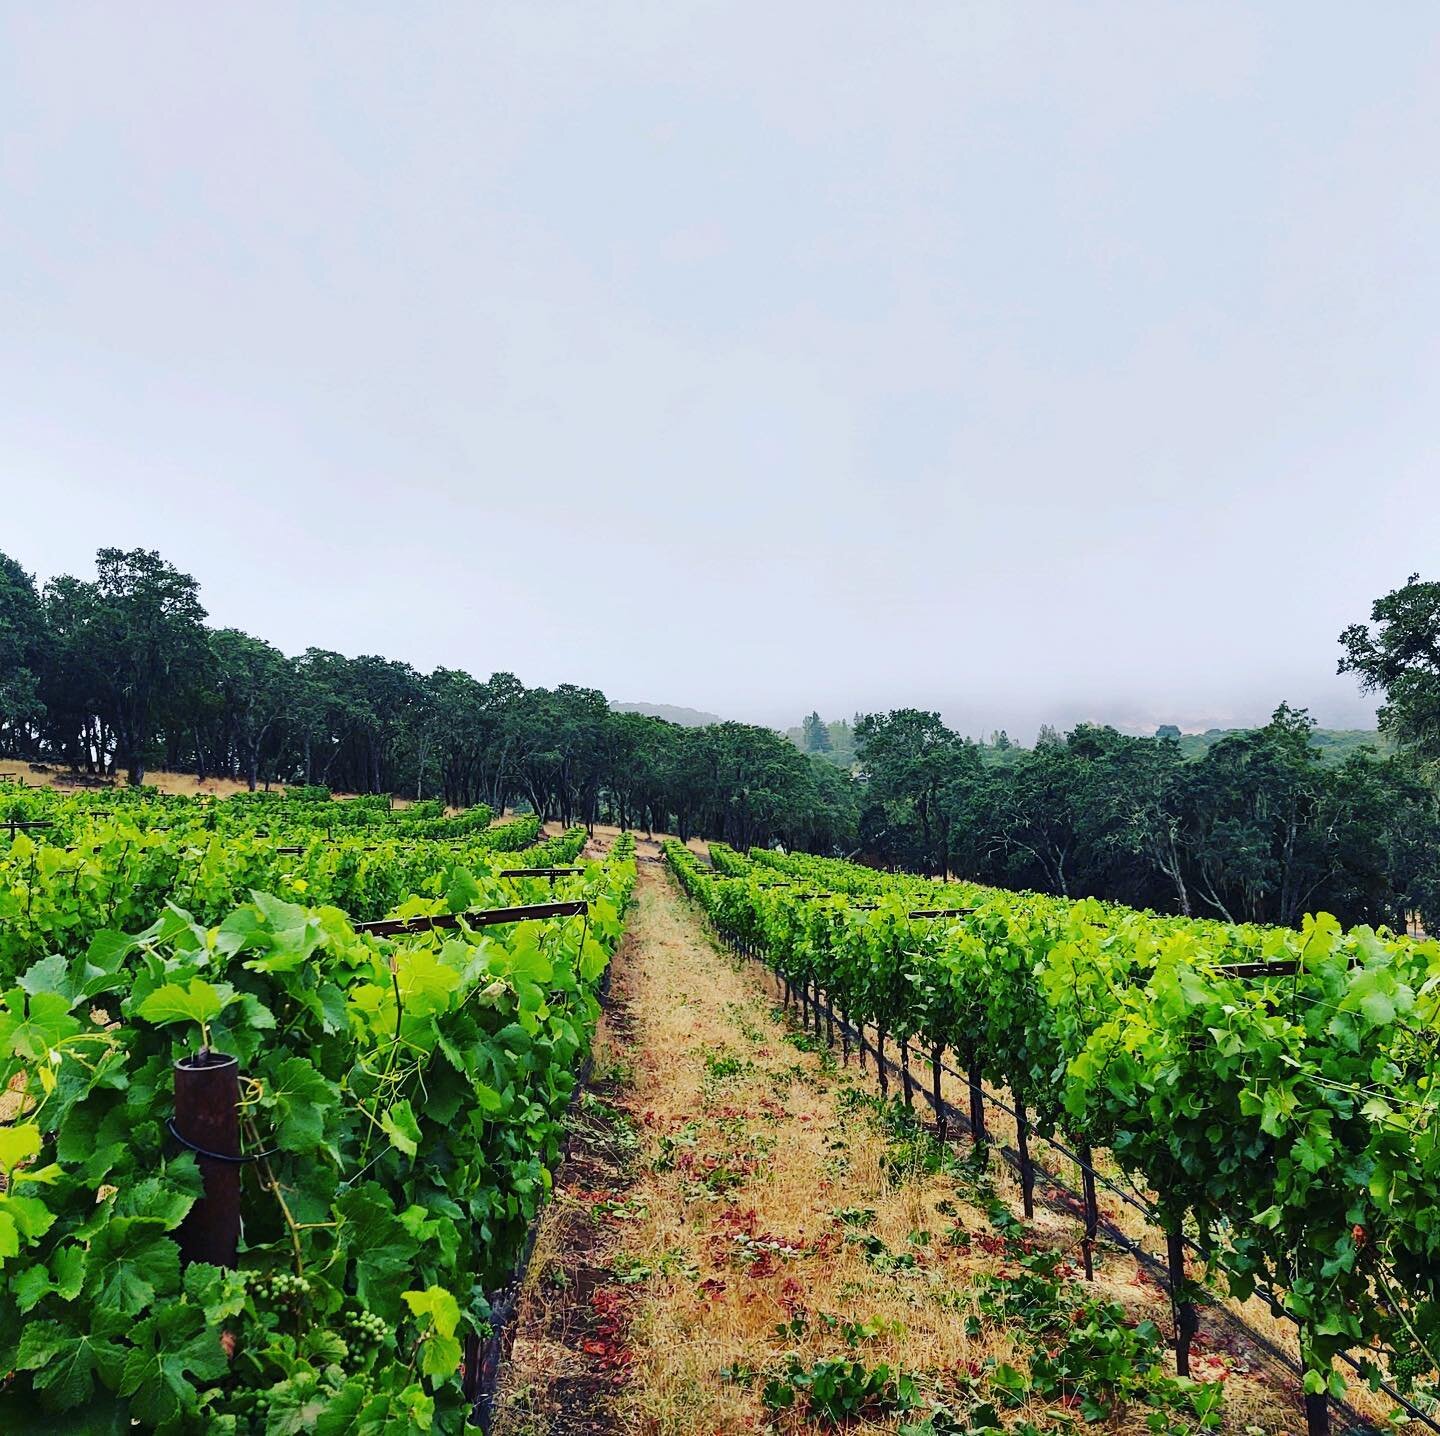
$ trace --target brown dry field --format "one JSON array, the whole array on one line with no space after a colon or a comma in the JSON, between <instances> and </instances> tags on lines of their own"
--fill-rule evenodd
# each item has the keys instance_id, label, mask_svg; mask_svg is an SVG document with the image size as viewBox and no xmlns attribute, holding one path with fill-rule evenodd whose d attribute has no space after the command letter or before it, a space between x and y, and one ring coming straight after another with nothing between
<instances>
[{"instance_id":1,"label":"brown dry field","mask_svg":"<svg viewBox=\"0 0 1440 1436\"><path fill-rule=\"evenodd\" d=\"M220 777L211 777L201 784L192 772L174 772L162 770L152 770L146 773L145 783L166 794L182 796L208 795L227 797L248 791L246 782ZM19 781L29 787L46 787L75 792L89 791L88 786L72 785L64 781L69 775L68 768L52 766L44 767L20 759L0 758L0 773L15 773ZM114 776L111 782L102 786L123 787L125 781L123 772ZM269 791L284 792L287 784L271 783ZM410 800L397 797L394 801L396 808L406 807ZM336 798L346 798L358 795L336 792Z\"/></svg>"},{"instance_id":2,"label":"brown dry field","mask_svg":"<svg viewBox=\"0 0 1440 1436\"><path fill-rule=\"evenodd\" d=\"M580 1154L567 1165L543 1220L497 1426L503 1436L577 1436L581 1433L718 1433L820 1429L793 1411L776 1417L760 1401L764 1381L793 1351L807 1362L838 1355L899 1367L917 1377L923 1394L967 1407L954 1393L989 1357L1007 1361L1017 1353L1016 1334L987 1322L977 1336L967 1324L978 1284L1016 1259L997 1238L975 1177L954 1165L935 1172L907 1157L864 1094L873 1091L874 1067L844 1066L797 1031L767 976L717 947L645 842L630 928L615 962L610 1009L596 1044L596 1081L582 1106ZM1251 1351L1202 1314L1196 1375L1225 1379L1225 1431L1257 1435L1304 1430L1297 1396ZM1101 1245L1093 1293L1170 1331L1169 1298L1129 1255ZM1040 1203L1024 1239L1059 1252L1078 1277L1080 1224L1073 1209ZM1076 1413L1038 1404L1006 1415L1010 1425L1031 1418L1043 1431L1085 1426ZM1136 1406L1095 1429L1127 1433L1145 1431L1145 1408ZM892 1433L925 1411L861 1421L847 1430ZM1019 1214L1018 1191L993 1159L994 1192ZM843 1321L872 1324L854 1348L838 1336Z\"/></svg>"}]
</instances>

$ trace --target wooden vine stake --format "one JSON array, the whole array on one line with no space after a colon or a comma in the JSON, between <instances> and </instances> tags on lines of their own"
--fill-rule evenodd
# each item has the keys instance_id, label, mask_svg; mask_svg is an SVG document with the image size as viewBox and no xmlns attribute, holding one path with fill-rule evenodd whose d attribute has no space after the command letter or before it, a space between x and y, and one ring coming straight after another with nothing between
<instances>
[{"instance_id":1,"label":"wooden vine stake","mask_svg":"<svg viewBox=\"0 0 1440 1436\"><path fill-rule=\"evenodd\" d=\"M1195 1306L1188 1298L1185 1268L1185 1253L1183 1232L1177 1220L1173 1230L1166 1229L1167 1256L1175 1327L1175 1346L1177 1375L1190 1376L1190 1351L1192 1340L1198 1329L1198 1317Z\"/></svg>"},{"instance_id":2,"label":"wooden vine stake","mask_svg":"<svg viewBox=\"0 0 1440 1436\"><path fill-rule=\"evenodd\" d=\"M968 1072L970 1102L970 1121L974 1146L977 1151L986 1143L983 1081L981 1068L976 1050L972 1047Z\"/></svg>"},{"instance_id":3,"label":"wooden vine stake","mask_svg":"<svg viewBox=\"0 0 1440 1436\"><path fill-rule=\"evenodd\" d=\"M943 1047L937 1046L932 1049L931 1063L932 1096L937 1128L937 1139L943 1147L948 1138L948 1107L944 1099L942 1089L942 1069Z\"/></svg>"},{"instance_id":4,"label":"wooden vine stake","mask_svg":"<svg viewBox=\"0 0 1440 1436\"><path fill-rule=\"evenodd\" d=\"M240 1142L238 1065L236 1058L203 1049L197 1054L174 1062L174 1130L182 1145L216 1154L214 1158L196 1153L205 1194L194 1204L178 1228L177 1237L183 1263L200 1262L231 1268L235 1267L240 1229Z\"/></svg>"},{"instance_id":5,"label":"wooden vine stake","mask_svg":"<svg viewBox=\"0 0 1440 1436\"><path fill-rule=\"evenodd\" d=\"M1081 1168L1084 1221L1084 1235L1082 1246L1085 1280L1094 1281L1094 1250L1098 1233L1098 1204L1093 1163L1093 1153L1087 1142L1078 1148Z\"/></svg>"},{"instance_id":6,"label":"wooden vine stake","mask_svg":"<svg viewBox=\"0 0 1440 1436\"><path fill-rule=\"evenodd\" d=\"M901 1064L903 1077L903 1093L906 1107L913 1110L913 1081L910 1066L910 1052L908 1038L904 1038L899 1042Z\"/></svg>"},{"instance_id":7,"label":"wooden vine stake","mask_svg":"<svg viewBox=\"0 0 1440 1436\"><path fill-rule=\"evenodd\" d=\"M1035 1174L1029 1147L1030 1125L1023 1095L1015 1092L1015 1107L1017 1138L1017 1150L1022 1197L1023 1211L1026 1219L1034 1219L1034 1200Z\"/></svg>"}]
</instances>

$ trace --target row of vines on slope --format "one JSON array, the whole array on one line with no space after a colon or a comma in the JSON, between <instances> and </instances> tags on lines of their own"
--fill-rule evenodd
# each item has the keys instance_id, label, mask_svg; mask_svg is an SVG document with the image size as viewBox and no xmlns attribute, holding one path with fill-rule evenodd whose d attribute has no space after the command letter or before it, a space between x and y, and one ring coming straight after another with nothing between
<instances>
[{"instance_id":1,"label":"row of vines on slope","mask_svg":"<svg viewBox=\"0 0 1440 1436\"><path fill-rule=\"evenodd\" d=\"M460 1374L463 1341L487 1333L487 1291L502 1283L522 1249L560 1151L563 1115L598 1014L597 987L618 939L635 872L632 841L621 839L606 859L545 880L500 878L493 846L391 837L376 845L375 888L346 895L396 918L461 913L452 925L385 939L356 929L356 913L287 892L236 892L262 851L303 835L272 820L269 834L228 837L242 852L202 917L154 894L160 910L143 929L95 925L83 947L39 937L0 995L0 1373L0 1430L395 1433L461 1429L469 1409ZM198 1161L170 1133L174 1064L202 1050L233 1055L243 1075L242 1235L235 1269L182 1260L178 1236L204 1190ZM521 902L543 896L586 903L583 916L475 927L462 914ZM585 838L578 829L523 855L527 867L573 862ZM329 897L331 845L301 842L310 880ZM401 867L410 890L396 903L384 863ZM130 842L147 828L116 812Z\"/></svg>"},{"instance_id":2,"label":"row of vines on slope","mask_svg":"<svg viewBox=\"0 0 1440 1436\"><path fill-rule=\"evenodd\" d=\"M192 800L183 808L170 804L128 804L78 815L61 813L47 828L18 829L0 845L0 981L11 977L36 953L82 954L101 930L132 931L153 921L170 901L181 905L201 922L215 923L252 889L297 902L339 906L356 921L374 919L411 894L434 895L450 869L491 873L507 866L503 855L534 846L540 833L533 815L495 826L474 822L471 815L423 820L419 834L379 809L371 823L336 823L325 807L348 808L349 804L288 804L283 811L265 812L260 805L241 802L242 814L213 816L212 807ZM584 830L576 829L557 843L556 851L583 846Z\"/></svg>"},{"instance_id":3,"label":"row of vines on slope","mask_svg":"<svg viewBox=\"0 0 1440 1436\"><path fill-rule=\"evenodd\" d=\"M667 854L682 882L724 932L758 948L787 982L822 988L853 1022L937 1050L951 1049L1009 1091L1039 1130L1109 1151L1150 1189L1167 1232L1190 1235L1242 1299L1261 1288L1300 1323L1312 1422L1323 1420L1324 1396L1345 1389L1335 1357L1353 1351L1376 1377L1385 1369L1407 1390L1433 1382L1440 1337L1440 1153L1435 1116L1440 1009L1440 946L1361 929L1346 933L1326 914L1307 919L1302 930L1240 929L964 884L937 885L825 859L754 852L749 859L712 844L713 873L676 845ZM1240 976L1232 965L1257 958L1276 963L1282 975ZM911 916L922 900L947 911L941 919Z\"/></svg>"}]
</instances>

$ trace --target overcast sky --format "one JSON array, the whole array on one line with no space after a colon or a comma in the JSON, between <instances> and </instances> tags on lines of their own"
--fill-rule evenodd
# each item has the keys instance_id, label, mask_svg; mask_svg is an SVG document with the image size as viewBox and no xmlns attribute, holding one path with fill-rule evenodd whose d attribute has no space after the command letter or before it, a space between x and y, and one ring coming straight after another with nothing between
<instances>
[{"instance_id":1,"label":"overcast sky","mask_svg":"<svg viewBox=\"0 0 1440 1436\"><path fill-rule=\"evenodd\" d=\"M1199 727L1260 719L1284 697L1336 725L1368 723L1374 709L1336 669L1338 631L1414 570L1440 575L1440 9L1430 0L1384 4L841 3L44 5L6 1L0 19L0 547L41 576L91 573L99 545L155 547L200 578L211 615L295 651L311 645L602 687L612 698L679 703L772 723L905 704L939 708L966 731L1095 718Z\"/></svg>"}]
</instances>

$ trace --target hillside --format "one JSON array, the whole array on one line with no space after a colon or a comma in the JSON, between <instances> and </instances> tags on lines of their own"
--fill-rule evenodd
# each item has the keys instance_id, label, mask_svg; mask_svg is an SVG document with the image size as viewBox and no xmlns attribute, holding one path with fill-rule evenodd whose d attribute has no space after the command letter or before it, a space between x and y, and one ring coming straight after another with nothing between
<instances>
[{"instance_id":1,"label":"hillside","mask_svg":"<svg viewBox=\"0 0 1440 1436\"><path fill-rule=\"evenodd\" d=\"M636 702L624 702L612 701L610 707L612 711L620 713L633 713L656 718L685 727L703 727L723 722L719 715L682 706Z\"/></svg>"}]
</instances>

